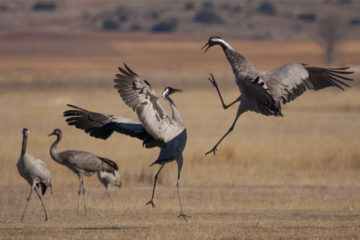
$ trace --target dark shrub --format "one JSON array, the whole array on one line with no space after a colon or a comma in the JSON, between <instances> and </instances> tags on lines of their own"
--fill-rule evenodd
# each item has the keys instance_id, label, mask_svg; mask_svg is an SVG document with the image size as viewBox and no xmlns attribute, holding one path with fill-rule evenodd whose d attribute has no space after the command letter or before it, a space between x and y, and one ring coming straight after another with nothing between
<instances>
[{"instance_id":1,"label":"dark shrub","mask_svg":"<svg viewBox=\"0 0 360 240\"><path fill-rule=\"evenodd\" d=\"M8 11L9 9L10 8L6 5L0 5L0 11Z\"/></svg>"},{"instance_id":2,"label":"dark shrub","mask_svg":"<svg viewBox=\"0 0 360 240\"><path fill-rule=\"evenodd\" d=\"M215 13L211 11L207 10L201 10L195 15L194 20L196 22L202 23L205 24L219 24L223 23L223 20Z\"/></svg>"},{"instance_id":3,"label":"dark shrub","mask_svg":"<svg viewBox=\"0 0 360 240\"><path fill-rule=\"evenodd\" d=\"M359 25L360 25L360 19L359 18L355 18L350 20L350 25L354 26Z\"/></svg>"},{"instance_id":4,"label":"dark shrub","mask_svg":"<svg viewBox=\"0 0 360 240\"><path fill-rule=\"evenodd\" d=\"M194 4L191 2L187 2L186 4L185 2L185 6L184 9L187 10L193 10L194 8Z\"/></svg>"},{"instance_id":5,"label":"dark shrub","mask_svg":"<svg viewBox=\"0 0 360 240\"><path fill-rule=\"evenodd\" d=\"M105 30L110 31L114 31L118 29L119 28L119 24L116 22L112 20L106 19L108 20L104 20L103 23L102 29Z\"/></svg>"},{"instance_id":6,"label":"dark shrub","mask_svg":"<svg viewBox=\"0 0 360 240\"><path fill-rule=\"evenodd\" d=\"M150 13L150 17L155 20L159 18L159 14L155 11L151 11Z\"/></svg>"},{"instance_id":7,"label":"dark shrub","mask_svg":"<svg viewBox=\"0 0 360 240\"><path fill-rule=\"evenodd\" d=\"M261 3L258 8L258 12L262 14L269 15L274 15L276 14L276 10L275 6L271 3L267 1L265 1Z\"/></svg>"},{"instance_id":8,"label":"dark shrub","mask_svg":"<svg viewBox=\"0 0 360 240\"><path fill-rule=\"evenodd\" d=\"M126 22L128 19L130 15L130 10L125 7L120 6L116 8L115 13L119 21L124 22Z\"/></svg>"},{"instance_id":9,"label":"dark shrub","mask_svg":"<svg viewBox=\"0 0 360 240\"><path fill-rule=\"evenodd\" d=\"M165 20L160 22L156 24L151 28L151 32L159 33L162 32L172 32L176 30L178 23L176 19L174 18L170 18L172 19Z\"/></svg>"},{"instance_id":10,"label":"dark shrub","mask_svg":"<svg viewBox=\"0 0 360 240\"><path fill-rule=\"evenodd\" d=\"M38 2L33 5L32 9L38 11L54 11L56 8L56 4L52 2Z\"/></svg>"},{"instance_id":11,"label":"dark shrub","mask_svg":"<svg viewBox=\"0 0 360 240\"><path fill-rule=\"evenodd\" d=\"M232 12L237 13L242 11L242 7L237 5L238 6L234 6L232 9Z\"/></svg>"},{"instance_id":12,"label":"dark shrub","mask_svg":"<svg viewBox=\"0 0 360 240\"><path fill-rule=\"evenodd\" d=\"M299 14L297 18L297 19L301 20L305 22L310 22L308 23L316 21L316 15L311 13L301 13L303 14Z\"/></svg>"}]
</instances>

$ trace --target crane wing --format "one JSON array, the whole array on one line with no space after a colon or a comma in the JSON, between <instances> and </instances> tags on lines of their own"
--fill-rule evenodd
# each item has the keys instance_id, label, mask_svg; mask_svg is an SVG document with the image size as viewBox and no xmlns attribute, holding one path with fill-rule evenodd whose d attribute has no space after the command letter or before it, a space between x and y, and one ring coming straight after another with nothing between
<instances>
[{"instance_id":1,"label":"crane wing","mask_svg":"<svg viewBox=\"0 0 360 240\"><path fill-rule=\"evenodd\" d=\"M137 120L130 119L119 116L115 116L93 112L87 110L73 105L66 105L74 109L65 111L63 115L67 118L66 121L69 125L74 125L75 127L83 130L87 133L96 138L106 139L111 136L114 131L119 133L128 135L143 140L147 139L152 138L146 131L141 123Z\"/></svg>"},{"instance_id":2,"label":"crane wing","mask_svg":"<svg viewBox=\"0 0 360 240\"><path fill-rule=\"evenodd\" d=\"M139 119L147 132L157 140L163 141L165 144L178 135L180 130L176 127L175 123L162 106L154 90L149 83L134 72L124 63L124 68L119 67L120 74L116 74L116 78L114 79L115 87L126 104L134 110L137 114Z\"/></svg>"},{"instance_id":3,"label":"crane wing","mask_svg":"<svg viewBox=\"0 0 360 240\"><path fill-rule=\"evenodd\" d=\"M354 73L348 70L348 67L338 68L324 68L308 66L304 64L294 63L289 63L278 68L265 72L265 82L275 100L280 101L284 104L293 100L309 89L317 90L332 86L344 90L343 86L350 87L345 81L351 81L353 80L343 75Z\"/></svg>"},{"instance_id":4,"label":"crane wing","mask_svg":"<svg viewBox=\"0 0 360 240\"><path fill-rule=\"evenodd\" d=\"M263 114L268 115L282 116L281 109L281 105L275 100L271 94L269 89L265 83L263 79L258 76L254 79L250 77L246 80L248 81L242 81L246 84L248 91L250 91L256 99L257 107L262 110L261 111Z\"/></svg>"},{"instance_id":5,"label":"crane wing","mask_svg":"<svg viewBox=\"0 0 360 240\"><path fill-rule=\"evenodd\" d=\"M65 165L71 168L81 172L85 171L85 175L86 173L87 172L91 172L102 171L113 172L118 169L118 168L117 164L113 161L109 159L97 156L91 153L83 151L71 150L67 150L69 151L64 151L59 153L60 156L67 161Z\"/></svg>"}]
</instances>

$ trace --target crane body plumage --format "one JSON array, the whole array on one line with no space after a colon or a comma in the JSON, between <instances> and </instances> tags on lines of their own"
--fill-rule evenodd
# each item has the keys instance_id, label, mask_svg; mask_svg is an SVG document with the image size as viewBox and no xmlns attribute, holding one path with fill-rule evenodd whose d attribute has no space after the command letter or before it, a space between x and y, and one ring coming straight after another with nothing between
<instances>
[{"instance_id":1,"label":"crane body plumage","mask_svg":"<svg viewBox=\"0 0 360 240\"><path fill-rule=\"evenodd\" d=\"M281 110L281 104L285 104L293 100L309 89L317 90L332 86L336 87L342 90L346 87L351 87L344 81L351 81L353 80L343 75L354 73L348 71L349 67L337 68L324 68L309 66L305 64L295 63L289 63L277 68L267 71L259 71L242 55L235 50L226 42L218 36L214 36L209 38L208 42L204 46L206 52L211 47L217 45L221 46L227 59L231 66L235 77L235 82L238 86L241 95L229 104L225 104L215 79L212 73L208 81L216 88L224 110L236 103L240 102L234 122L229 129L224 135L206 155L212 152L215 154L217 147L222 141L233 129L240 115L247 111L253 111L268 116L283 116Z\"/></svg>"},{"instance_id":2,"label":"crane body plumage","mask_svg":"<svg viewBox=\"0 0 360 240\"><path fill-rule=\"evenodd\" d=\"M78 194L77 215L79 214L80 197L82 193L84 196L84 213L86 216L86 192L83 181L83 176L91 176L95 173L99 171L104 171L112 173L118 169L117 164L111 160L103 157L100 157L88 152L76 150L70 150L58 152L56 148L62 137L62 133L60 129L56 129L48 136L54 135L57 137L53 144L51 145L50 150L50 154L53 160L60 164L64 165L73 172L79 176L80 185Z\"/></svg>"},{"instance_id":3,"label":"crane body plumage","mask_svg":"<svg viewBox=\"0 0 360 240\"><path fill-rule=\"evenodd\" d=\"M48 216L42 197L46 192L47 188L51 187L51 194L52 192L51 174L46 164L41 160L33 156L26 151L27 145L27 141L29 130L25 128L23 130L23 137L22 148L21 152L20 157L17 163L17 168L20 175L22 177L28 182L31 187L30 193L22 216L21 221L23 221L26 211L29 202L31 198L32 192L34 189L41 202L43 209L45 213L45 220L48 220ZM37 193L39 188L41 188L41 194Z\"/></svg>"},{"instance_id":4,"label":"crane body plumage","mask_svg":"<svg viewBox=\"0 0 360 240\"><path fill-rule=\"evenodd\" d=\"M119 72L114 80L116 89L125 103L137 113L139 120L135 120L113 115L97 113L72 105L67 106L74 108L64 112L67 123L85 131L95 138L107 139L114 132L116 132L140 139L146 148L158 147L161 149L158 158L151 165L157 164L161 165L155 176L153 190L151 200L147 203L155 207L153 201L156 184L159 173L166 163L176 160L178 167L177 189L180 207L180 216L186 220L186 216L183 212L180 191L180 175L183 163L183 151L186 145L187 135L185 125L178 110L169 95L183 90L166 87L162 94L163 99L168 102L172 110L171 118L162 106L159 98L149 83L134 72L124 63L124 68L119 67Z\"/></svg>"}]
</instances>

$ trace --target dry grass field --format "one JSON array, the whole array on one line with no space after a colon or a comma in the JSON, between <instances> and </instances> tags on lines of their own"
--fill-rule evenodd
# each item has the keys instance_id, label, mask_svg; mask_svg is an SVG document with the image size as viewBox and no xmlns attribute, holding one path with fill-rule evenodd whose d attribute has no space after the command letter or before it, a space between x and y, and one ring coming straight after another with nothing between
<instances>
[{"instance_id":1,"label":"dry grass field","mask_svg":"<svg viewBox=\"0 0 360 240\"><path fill-rule=\"evenodd\" d=\"M163 38L159 36L146 38L140 35L130 36L28 36L16 37L9 35L0 38L0 154L0 239L356 239L360 238L360 92L355 81L354 87L345 91L330 89L318 92L308 92L283 108L284 118L266 117L253 113L246 113L239 120L234 132L219 146L217 155L204 157L204 154L230 126L236 113L236 107L223 111L215 91L206 80L209 72L215 73L227 103L239 94L233 86L233 75L220 48L212 49L205 55L199 51L207 37L195 41ZM68 102L95 111L137 118L122 101L113 87L112 80L117 66L124 61L156 87L158 95L165 86L181 87L184 91L173 96L188 128L188 139L181 180L181 188L185 213L193 217L187 222L176 218L179 210L176 189L176 163L168 164L161 173L155 197L156 209L144 205L151 197L153 177L158 167L148 167L157 157L158 149L143 149L139 140L116 134L106 141L92 138L77 129L67 126L62 115ZM110 158L118 163L123 180L123 188L112 190L113 200L107 199L103 188L95 176L84 179L88 195L88 216L76 216L78 180L73 173L53 161L49 155L49 148L55 137L46 136L55 128L63 129L63 140L59 145L59 150L82 149ZM234 42L235 47L245 55L260 69L267 69L292 61L321 65L321 50L312 43ZM54 193L44 196L51 220L45 223L40 203L34 194L23 223L19 222L30 186L17 174L16 165L20 152L23 126L30 129L28 151L46 162L52 174ZM358 71L360 63L360 50L358 41L343 45L343 53L338 59L337 65L349 64Z\"/></svg>"}]
</instances>

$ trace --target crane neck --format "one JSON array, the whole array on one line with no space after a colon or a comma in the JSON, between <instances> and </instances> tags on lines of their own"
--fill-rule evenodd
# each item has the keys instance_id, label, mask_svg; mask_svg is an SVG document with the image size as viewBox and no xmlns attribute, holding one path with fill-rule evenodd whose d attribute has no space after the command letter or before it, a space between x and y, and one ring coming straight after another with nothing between
<instances>
[{"instance_id":1,"label":"crane neck","mask_svg":"<svg viewBox=\"0 0 360 240\"><path fill-rule=\"evenodd\" d=\"M176 107L176 106L173 101L169 96L167 93L164 97L164 98L169 104L172 110L172 119L178 123L182 125L184 125L183 119L182 119L180 114Z\"/></svg>"},{"instance_id":2,"label":"crane neck","mask_svg":"<svg viewBox=\"0 0 360 240\"><path fill-rule=\"evenodd\" d=\"M236 51L235 49L229 48L223 48L225 55L228 61L232 67L234 73L238 71L245 71L256 72L256 70L252 64L241 54Z\"/></svg>"},{"instance_id":3,"label":"crane neck","mask_svg":"<svg viewBox=\"0 0 360 240\"><path fill-rule=\"evenodd\" d=\"M61 135L56 135L57 137L55 141L53 143L50 148L50 154L53 160L54 160L59 163L62 163L62 161L56 148L57 148L57 146L61 139Z\"/></svg>"},{"instance_id":4,"label":"crane neck","mask_svg":"<svg viewBox=\"0 0 360 240\"><path fill-rule=\"evenodd\" d=\"M214 42L214 44L216 44L220 46L221 46L224 51L227 49L234 49L229 45L231 44L228 44L225 40L221 39L217 39L213 40Z\"/></svg>"},{"instance_id":5,"label":"crane neck","mask_svg":"<svg viewBox=\"0 0 360 240\"><path fill-rule=\"evenodd\" d=\"M21 156L22 156L26 153L27 145L27 140L28 136L24 135L23 134L22 147L21 152Z\"/></svg>"}]
</instances>

